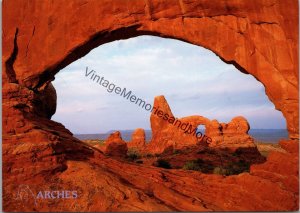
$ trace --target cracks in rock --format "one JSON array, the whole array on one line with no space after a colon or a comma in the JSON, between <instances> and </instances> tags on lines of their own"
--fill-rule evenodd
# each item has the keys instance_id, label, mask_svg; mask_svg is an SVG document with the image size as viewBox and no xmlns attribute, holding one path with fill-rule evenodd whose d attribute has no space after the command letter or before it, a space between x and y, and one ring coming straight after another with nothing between
<instances>
[{"instance_id":1,"label":"cracks in rock","mask_svg":"<svg viewBox=\"0 0 300 213\"><path fill-rule=\"evenodd\" d=\"M180 211L175 206L168 204L162 199L156 196L153 190L155 189L151 188L147 190L145 188L141 187L140 187L127 179L128 178L123 177L117 172L114 171L110 168L106 166L105 167L101 166L102 169L107 172L112 174L118 178L123 185L131 189L136 190L141 192L146 196L147 196L151 199L152 199L159 204L161 204L169 208L174 211ZM110 184L109 181L108 184ZM178 193L180 194L179 191Z\"/></svg>"},{"instance_id":2,"label":"cracks in rock","mask_svg":"<svg viewBox=\"0 0 300 213\"><path fill-rule=\"evenodd\" d=\"M185 13L184 2L182 0L178 0L181 12L182 16L181 21L182 19L182 25L184 25L184 17L185 19L184 15L186 12Z\"/></svg>"},{"instance_id":3,"label":"cracks in rock","mask_svg":"<svg viewBox=\"0 0 300 213\"><path fill-rule=\"evenodd\" d=\"M263 176L251 173L250 175L254 177L261 178L265 180L275 184L276 185L282 190L290 194L291 193L295 199L295 206L292 208L295 209L298 207L297 200L298 202L297 193L294 192L289 190L284 186L283 185L283 181L274 181L270 178L267 178ZM281 177L285 177L284 176L278 173L274 173L277 175ZM260 171L264 171L266 170L262 170ZM288 177L289 179L289 176Z\"/></svg>"},{"instance_id":4,"label":"cracks in rock","mask_svg":"<svg viewBox=\"0 0 300 213\"><path fill-rule=\"evenodd\" d=\"M183 0L178 0L181 12L181 13L183 17L185 13L184 4L182 1Z\"/></svg>"},{"instance_id":5,"label":"cracks in rock","mask_svg":"<svg viewBox=\"0 0 300 213\"><path fill-rule=\"evenodd\" d=\"M259 21L257 22L250 22L250 24L262 25L266 24L267 25L279 25L279 23L277 22L271 22L263 21Z\"/></svg>"},{"instance_id":6,"label":"cracks in rock","mask_svg":"<svg viewBox=\"0 0 300 213\"><path fill-rule=\"evenodd\" d=\"M241 25L242 24L238 24L237 27L239 29L236 29L228 25L229 24L219 19L216 18L227 17L232 17L236 18L236 21L238 21L242 19L244 22L245 20L246 27L248 22L246 17L241 17L233 15L228 14L230 15L213 16L209 18L211 18L215 21L221 23L227 27L229 29L241 35L245 35L244 34L247 29L247 28L243 31L240 29Z\"/></svg>"},{"instance_id":7,"label":"cracks in rock","mask_svg":"<svg viewBox=\"0 0 300 213\"><path fill-rule=\"evenodd\" d=\"M149 19L152 20L151 9L152 9L150 3L150 1L148 0L144 0L145 2L145 15L148 16Z\"/></svg>"},{"instance_id":8,"label":"cracks in rock","mask_svg":"<svg viewBox=\"0 0 300 213\"><path fill-rule=\"evenodd\" d=\"M32 34L30 38L26 47L26 52L25 57L27 57L28 51L29 46L32 39L34 35L35 31L35 26L33 26Z\"/></svg>"},{"instance_id":9,"label":"cracks in rock","mask_svg":"<svg viewBox=\"0 0 300 213\"><path fill-rule=\"evenodd\" d=\"M130 181L123 177L118 173L114 171L110 168L106 166L107 167L102 167L103 170L108 173L112 174L117 177L121 184L122 184L130 189L134 190L143 194L145 195L143 196L148 196L149 198L154 200L156 203L165 205L167 207L174 211L178 211L179 210L172 206L167 204L162 200L154 195L153 189L152 189L149 191L146 190L142 187L140 187L130 182ZM123 191L118 188L114 186L111 186L117 189L121 193L125 194ZM106 180L105 180L109 186L110 185L112 184ZM112 182L115 180L111 180ZM138 195L140 196L140 194ZM138 198L140 199L140 197Z\"/></svg>"},{"instance_id":10,"label":"cracks in rock","mask_svg":"<svg viewBox=\"0 0 300 213\"><path fill-rule=\"evenodd\" d=\"M5 63L7 78L8 76L9 83L18 83L18 80L16 78L16 74L13 65L16 59L18 52L18 48L17 41L18 33L19 29L17 27L15 32L14 39L14 43L13 50L10 56Z\"/></svg>"},{"instance_id":11,"label":"cracks in rock","mask_svg":"<svg viewBox=\"0 0 300 213\"><path fill-rule=\"evenodd\" d=\"M160 172L161 176L161 177L164 182L168 182L169 181L167 177L164 173L163 171Z\"/></svg>"},{"instance_id":12,"label":"cracks in rock","mask_svg":"<svg viewBox=\"0 0 300 213\"><path fill-rule=\"evenodd\" d=\"M181 16L179 16L170 18L166 17L156 18L157 19L152 19L152 21L157 21L165 19L170 19L168 20L179 18L181 17L182 21L182 25L186 24L184 23L185 19L202 19L207 18L219 23L223 24L224 25L229 29L241 35L244 35L245 31L238 30L231 27L225 22L221 21L223 20L216 19L219 18L224 17L228 17L232 16L236 18L237 19L242 19L249 23L247 20L247 17L233 15L231 14L223 14L211 16L203 16L189 15L185 15L183 12Z\"/></svg>"},{"instance_id":13,"label":"cracks in rock","mask_svg":"<svg viewBox=\"0 0 300 213\"><path fill-rule=\"evenodd\" d=\"M215 20L214 18L224 17L233 16L237 18L243 19L247 19L247 17L242 16L238 16L230 14L221 14L217 15L205 16L189 15L187 15L183 14L184 18L190 18L199 19L206 18L210 18Z\"/></svg>"},{"instance_id":14,"label":"cracks in rock","mask_svg":"<svg viewBox=\"0 0 300 213\"><path fill-rule=\"evenodd\" d=\"M193 203L195 200L198 201L200 203L201 203L202 206L206 209L210 211L213 211L213 209L208 208L206 203L203 201L205 200L203 200L198 197L193 197Z\"/></svg>"},{"instance_id":15,"label":"cracks in rock","mask_svg":"<svg viewBox=\"0 0 300 213\"><path fill-rule=\"evenodd\" d=\"M277 0L273 0L275 1L273 2L269 5L268 5L263 6L267 8L272 7L278 4L278 1Z\"/></svg>"},{"instance_id":16,"label":"cracks in rock","mask_svg":"<svg viewBox=\"0 0 300 213\"><path fill-rule=\"evenodd\" d=\"M262 170L264 169L260 170L258 170L269 174L275 175L280 178L283 178L277 181L272 180L271 178L266 178L265 176L256 174L254 173L250 173L250 175L256 177L261 178L267 181L269 181L275 184L276 185L278 185L280 189L289 193L295 194L295 192L288 190L286 186L283 185L284 178L289 178L289 176L293 176L294 175L289 175L285 176L281 174L274 172L272 172L272 173L266 170Z\"/></svg>"}]
</instances>

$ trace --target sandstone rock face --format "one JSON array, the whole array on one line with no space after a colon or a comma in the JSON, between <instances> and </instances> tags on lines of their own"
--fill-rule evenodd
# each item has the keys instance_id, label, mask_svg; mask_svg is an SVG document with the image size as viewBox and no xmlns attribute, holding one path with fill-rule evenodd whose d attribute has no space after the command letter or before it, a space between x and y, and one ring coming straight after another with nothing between
<instances>
[{"instance_id":1,"label":"sandstone rock face","mask_svg":"<svg viewBox=\"0 0 300 213\"><path fill-rule=\"evenodd\" d=\"M250 126L248 122L244 117L240 116L233 118L230 123L223 128L223 132L229 134L247 134L250 128Z\"/></svg>"},{"instance_id":2,"label":"sandstone rock face","mask_svg":"<svg viewBox=\"0 0 300 213\"><path fill-rule=\"evenodd\" d=\"M145 133L144 129L139 128L135 130L132 135L132 140L128 143L127 144L128 148L135 148L142 149L144 148L146 144L146 140Z\"/></svg>"},{"instance_id":3,"label":"sandstone rock face","mask_svg":"<svg viewBox=\"0 0 300 213\"><path fill-rule=\"evenodd\" d=\"M298 197L298 148L300 142L293 140L281 144L287 153L274 152L262 166L251 168L250 174L226 177L176 170L166 171L162 169L125 163L107 157L97 150L80 142L61 124L48 120L54 112L54 92L48 91L47 87L58 71L100 45L112 41L142 35L154 35L182 40L209 49L218 55L224 62L233 64L241 71L252 75L265 86L266 93L277 109L281 111L286 118L290 139L299 139L298 48L298 4L296 0L286 1L282 0L276 1L268 0L238 1L232 0L215 2L210 0L173 1L169 0L145 1L135 0L79 1L41 1L5 0L2 5L3 14L2 31L2 74L3 140L2 144L3 162L3 211L40 211L44 212L53 211L194 211L256 211L297 210L299 202ZM21 184L27 184L33 192L52 189L76 189L81 196L76 200L69 199L50 201L44 200L35 205L32 200L23 201L12 199ZM50 100L50 106L44 107L46 100Z\"/></svg>"},{"instance_id":4,"label":"sandstone rock face","mask_svg":"<svg viewBox=\"0 0 300 213\"><path fill-rule=\"evenodd\" d=\"M157 96L154 100L153 108L150 119L152 134L152 138L150 142L147 147L147 151L153 153L161 153L170 148L179 149L185 146L196 145L197 141L196 137L193 133L189 134L191 132L201 124L205 124L209 122L209 119L201 116L192 116L181 118L175 118L164 96Z\"/></svg>"},{"instance_id":5,"label":"sandstone rock face","mask_svg":"<svg viewBox=\"0 0 300 213\"><path fill-rule=\"evenodd\" d=\"M254 139L249 135L248 136L248 132L250 128L248 121L243 117L239 116L234 118L228 123L229 124L223 123L220 124L217 120L213 120L212 122L208 124L206 128L206 135L212 138L212 143L209 144L209 146L214 147L221 148L225 148L225 147L233 149L242 148L256 147L254 143Z\"/></svg>"},{"instance_id":6,"label":"sandstone rock face","mask_svg":"<svg viewBox=\"0 0 300 213\"><path fill-rule=\"evenodd\" d=\"M280 144L285 144L281 147L286 150L286 153L280 152L271 152L268 157L268 161L263 164L253 165L251 167L250 174L259 176L263 178L268 179L275 182L280 182L283 188L285 188L290 191L294 192L297 200L299 203L299 169L298 165L299 161L299 142L295 141L280 141Z\"/></svg>"},{"instance_id":7,"label":"sandstone rock face","mask_svg":"<svg viewBox=\"0 0 300 213\"><path fill-rule=\"evenodd\" d=\"M244 117L240 116L233 118L228 124L222 123L221 124L216 120L211 121L207 118L198 115L190 116L178 119L174 117L168 104L164 96L157 96L154 101L154 107L150 118L152 134L152 139L150 143L147 147L147 151L154 153L161 153L168 149L179 149L186 146L200 144L218 148L230 148L233 150L240 148L255 148L254 140L248 133L250 127L248 122ZM205 135L203 131L198 138L191 132L201 124L206 126Z\"/></svg>"},{"instance_id":8,"label":"sandstone rock face","mask_svg":"<svg viewBox=\"0 0 300 213\"><path fill-rule=\"evenodd\" d=\"M39 113L43 112L44 116L50 119L55 112L56 112L57 98L56 91L51 82L40 92L39 98L40 96L40 103L38 103L36 104L38 108L36 111Z\"/></svg>"},{"instance_id":9,"label":"sandstone rock face","mask_svg":"<svg viewBox=\"0 0 300 213\"><path fill-rule=\"evenodd\" d=\"M98 1L84 2L72 0L62 6L59 1L36 1L32 4L28 5L26 1L18 0L16 1L4 1L3 6L3 69L3 81L5 88L7 83L17 83L23 86L39 90L51 81L59 70L87 53L95 47L110 41L141 35L156 35L178 39L210 49L220 57L225 62L234 64L241 72L249 73L264 84L268 96L278 110L282 111L287 121L288 128L291 138L299 138L298 99L298 37L297 33L298 19L297 0L285 1L260 0L250 1L225 1L216 3L210 0L190 1L183 0L175 3L170 0L146 1L130 0L106 2Z\"/></svg>"},{"instance_id":10,"label":"sandstone rock face","mask_svg":"<svg viewBox=\"0 0 300 213\"><path fill-rule=\"evenodd\" d=\"M127 151L128 151L127 144L121 137L121 133L119 131L115 131L117 132L112 133L105 142L105 154L110 155L108 156L121 157L126 157Z\"/></svg>"}]
</instances>

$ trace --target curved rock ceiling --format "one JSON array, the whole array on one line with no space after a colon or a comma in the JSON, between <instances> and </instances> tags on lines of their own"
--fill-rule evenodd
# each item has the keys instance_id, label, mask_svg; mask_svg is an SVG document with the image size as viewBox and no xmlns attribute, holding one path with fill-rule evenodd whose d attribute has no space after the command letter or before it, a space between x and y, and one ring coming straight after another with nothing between
<instances>
[{"instance_id":1,"label":"curved rock ceiling","mask_svg":"<svg viewBox=\"0 0 300 213\"><path fill-rule=\"evenodd\" d=\"M185 171L173 171L167 172L162 169L146 167L124 163L104 157L102 153L85 145L74 138L64 126L48 119L55 110L55 92L49 83L53 80L53 76L61 69L84 55L97 46L112 41L142 35L152 35L177 39L207 48L217 54L224 62L233 64L242 72L251 74L265 86L267 95L286 118L290 139L299 139L298 99L298 1L270 0L236 1L186 0L143 0L63 1L39 1L3 1L2 53L3 103L3 205L5 211L36 211L122 211L130 209L134 211L183 210L187 211L232 210L298 210L298 140L282 141L281 146L285 149L284 153L274 152L266 163L251 167L250 173L229 177L200 174L192 174ZM74 206L71 200L58 202L54 205L44 202L39 207L28 205L19 206L12 198L19 184L33 184L32 189L39 190L53 186L64 188L76 188L84 193ZM104 187L107 192L100 192L101 198L87 192L99 190L99 186ZM95 180L89 182L83 180Z\"/></svg>"}]
</instances>

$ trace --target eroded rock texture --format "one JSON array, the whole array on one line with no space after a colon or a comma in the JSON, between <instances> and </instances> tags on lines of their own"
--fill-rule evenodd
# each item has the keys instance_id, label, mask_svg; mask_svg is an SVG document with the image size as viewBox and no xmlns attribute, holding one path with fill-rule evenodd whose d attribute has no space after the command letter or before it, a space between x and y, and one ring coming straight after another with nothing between
<instances>
[{"instance_id":1,"label":"eroded rock texture","mask_svg":"<svg viewBox=\"0 0 300 213\"><path fill-rule=\"evenodd\" d=\"M126 157L127 152L128 148L127 147L127 143L122 139L121 134L119 131L115 131L117 132L112 133L105 142L105 154L110 155L108 156L122 157Z\"/></svg>"},{"instance_id":2,"label":"eroded rock texture","mask_svg":"<svg viewBox=\"0 0 300 213\"><path fill-rule=\"evenodd\" d=\"M55 96L49 85L57 71L86 54L95 47L111 41L142 35L153 35L178 39L210 49L227 63L232 63L241 71L252 75L265 86L266 93L277 109L281 111L286 118L290 139L298 139L298 33L298 1L255 0L251 1L174 0L121 0L89 1L73 0L61 2L60 0L42 1L4 0L3 5L2 49L3 107L3 211L149 211L180 210L188 211L229 210L298 210L298 159L297 140L281 143L286 153L274 153L263 166L251 168L250 173L227 177L175 170L167 171L163 169L124 163L104 156L101 152L78 141L63 125L49 120L55 109ZM78 190L79 197L75 200L39 200L36 206L32 199L25 201L14 199L21 184L29 185L32 191L63 189Z\"/></svg>"},{"instance_id":3,"label":"eroded rock texture","mask_svg":"<svg viewBox=\"0 0 300 213\"><path fill-rule=\"evenodd\" d=\"M135 130L132 135L132 140L128 143L127 144L128 148L134 148L141 149L145 148L146 144L146 141L145 130L141 128L139 128Z\"/></svg>"},{"instance_id":4,"label":"eroded rock texture","mask_svg":"<svg viewBox=\"0 0 300 213\"><path fill-rule=\"evenodd\" d=\"M168 149L179 149L185 146L196 145L197 139L192 133L190 134L187 132L191 132L201 124L206 124L210 120L206 118L201 116L193 116L182 118L175 118L164 96L157 96L154 100L153 108L150 119L151 126L152 136L151 142L147 145L147 151L153 153L161 153Z\"/></svg>"},{"instance_id":5,"label":"eroded rock texture","mask_svg":"<svg viewBox=\"0 0 300 213\"><path fill-rule=\"evenodd\" d=\"M206 125L206 132L205 132L208 136L212 138L212 143L209 144L209 146L219 148L229 148L233 149L242 148L256 147L254 143L254 139L248 134L248 132L250 128L248 121L243 117L240 116L233 118L228 124L224 123L220 123L216 120L214 120Z\"/></svg>"},{"instance_id":6,"label":"eroded rock texture","mask_svg":"<svg viewBox=\"0 0 300 213\"><path fill-rule=\"evenodd\" d=\"M174 2L173 0L146 1L134 0L100 1L68 1L62 6L60 0L50 1L17 1L3 1L3 44L3 69L4 85L9 82L14 82L32 89L40 89L53 79L55 74L63 67L87 53L93 48L109 41L147 34L178 39L210 49L226 62L234 64L240 71L251 74L264 84L268 96L275 105L277 109L282 111L287 120L288 128L291 138L298 138L298 54L297 50L298 38L297 32L298 24L298 9L297 1L270 0L242 1L183 0Z\"/></svg>"},{"instance_id":7,"label":"eroded rock texture","mask_svg":"<svg viewBox=\"0 0 300 213\"><path fill-rule=\"evenodd\" d=\"M187 146L200 145L204 145L216 148L228 148L233 151L239 148L255 148L254 140L248 133L250 127L248 122L244 117L240 116L233 118L228 124L224 123L220 123L216 120L211 121L203 116L195 115L182 118L175 118L164 96L159 96L154 99L153 108L150 119L152 134L152 140L147 146L146 151L153 153L161 153L168 150L180 149ZM205 134L203 130L193 131L200 125L205 125ZM198 132L202 132L199 134L194 134Z\"/></svg>"}]
</instances>

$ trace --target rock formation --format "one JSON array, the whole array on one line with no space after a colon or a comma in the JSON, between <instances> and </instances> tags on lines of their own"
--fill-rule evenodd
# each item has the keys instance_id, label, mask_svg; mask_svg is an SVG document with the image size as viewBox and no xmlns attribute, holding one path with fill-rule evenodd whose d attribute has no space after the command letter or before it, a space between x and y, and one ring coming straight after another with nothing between
<instances>
[{"instance_id":1,"label":"rock formation","mask_svg":"<svg viewBox=\"0 0 300 213\"><path fill-rule=\"evenodd\" d=\"M209 122L209 119L201 116L192 116L179 119L174 117L168 104L164 96L157 96L154 100L153 108L150 119L152 133L152 137L151 141L147 147L147 151L153 153L161 153L167 149L178 149L191 145L196 145L197 139L192 133L190 134L187 132L191 132L201 124L205 124Z\"/></svg>"},{"instance_id":2,"label":"rock formation","mask_svg":"<svg viewBox=\"0 0 300 213\"><path fill-rule=\"evenodd\" d=\"M214 120L206 126L206 134L210 137L212 138L212 142L208 145L212 147L225 148L232 148L230 149L244 148L255 147L254 140L249 134L248 136L248 132L250 128L248 121L243 117L239 116L234 118L228 123L229 124L223 123L220 124L217 120Z\"/></svg>"},{"instance_id":3,"label":"rock formation","mask_svg":"<svg viewBox=\"0 0 300 213\"><path fill-rule=\"evenodd\" d=\"M136 1L126 0L119 2L98 2L84 3L72 0L67 4L61 5L59 1L37 1L33 4L28 5L27 1L16 0L18 1L4 1L3 8L3 68L3 88L9 83L16 83L22 86L38 91L42 89L53 79L55 74L62 68L83 56L97 46L112 41L142 35L154 35L182 40L209 49L219 56L224 62L233 64L242 72L252 75L265 86L266 93L277 109L281 111L287 120L288 129L291 138L299 138L298 89L298 37L297 33L298 19L297 0L263 1L259 0L251 1L223 1L216 4L210 0L190 1L150 1Z\"/></svg>"},{"instance_id":4,"label":"rock formation","mask_svg":"<svg viewBox=\"0 0 300 213\"><path fill-rule=\"evenodd\" d=\"M132 0L112 1L64 1L44 1L4 0L2 6L3 13L2 30L2 109L3 139L2 143L3 163L3 211L40 211L44 212L53 211L179 211L290 211L298 209L298 174L299 118L298 35L298 2L281 0L276 1L268 0L238 1L232 0L216 2L209 0L189 1L153 0L145 1ZM85 55L95 47L116 40L140 35L153 35L181 40L210 49L225 62L233 64L242 72L252 75L265 86L266 93L277 109L281 111L286 119L290 140L281 144L286 153L274 152L265 164L251 167L250 174L226 177L176 170L167 171L163 169L131 164L108 158L96 149L91 148L78 140L63 125L48 119L55 110L54 94L48 86L58 71ZM41 200L36 206L33 199L27 201L15 200L19 185L29 185L32 192L53 189L77 189L80 196L75 201L71 199Z\"/></svg>"},{"instance_id":5,"label":"rock formation","mask_svg":"<svg viewBox=\"0 0 300 213\"><path fill-rule=\"evenodd\" d=\"M211 147L222 148L230 148L234 150L238 148L255 147L254 140L248 133L250 127L247 121L244 117L240 116L233 118L228 124L222 123L221 124L216 120L209 121L211 120L202 116L195 115L182 118L175 118L164 96L159 96L154 98L154 107L150 118L152 134L152 139L146 150L153 153L161 153L167 150L184 148L186 146L199 144L208 145ZM198 139L191 129L193 130L202 124L206 126L206 131L200 134Z\"/></svg>"},{"instance_id":6,"label":"rock formation","mask_svg":"<svg viewBox=\"0 0 300 213\"><path fill-rule=\"evenodd\" d=\"M105 142L105 154L110 155L108 156L121 157L126 157L127 152L128 148L127 147L127 143L121 138L121 134L119 131L115 131L117 132L112 133Z\"/></svg>"},{"instance_id":7,"label":"rock formation","mask_svg":"<svg viewBox=\"0 0 300 213\"><path fill-rule=\"evenodd\" d=\"M128 148L132 148L143 149L145 147L146 143L145 133L144 129L140 128L139 128L135 130L132 135L132 140L128 143L127 144Z\"/></svg>"}]
</instances>

